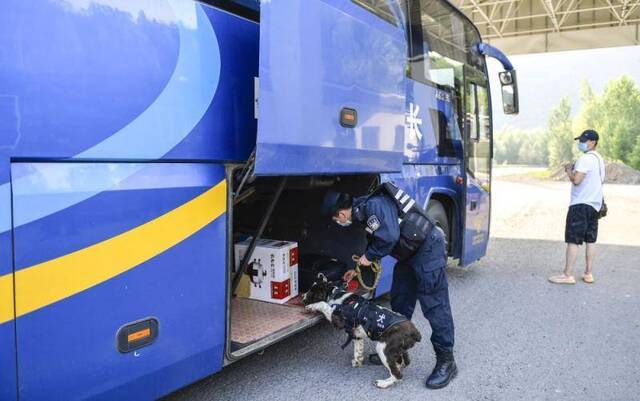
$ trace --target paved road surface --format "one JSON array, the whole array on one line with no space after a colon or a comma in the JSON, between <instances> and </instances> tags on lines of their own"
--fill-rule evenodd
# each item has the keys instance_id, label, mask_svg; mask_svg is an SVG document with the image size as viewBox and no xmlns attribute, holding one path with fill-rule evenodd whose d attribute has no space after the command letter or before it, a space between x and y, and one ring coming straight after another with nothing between
<instances>
[{"instance_id":1,"label":"paved road surface","mask_svg":"<svg viewBox=\"0 0 640 401\"><path fill-rule=\"evenodd\" d=\"M222 372L172 395L171 400L385 400L594 400L640 401L640 186L607 186L606 197L611 213L602 223L595 285L554 286L546 282L546 277L560 270L564 254L563 225L568 199L568 183L513 180L505 177L494 181L494 210L492 218L492 238L487 256L468 270L453 268L449 271L452 304L456 326L456 355L460 373L448 388L436 391L427 390L422 383L435 362L429 341L423 341L412 352L412 363L403 382L391 389L381 390L373 387L373 380L386 377L383 367L369 366L355 369L350 366L350 351L339 349L345 335L323 324L267 349L263 355L253 355L226 368ZM414 320L427 340L431 329L418 312Z\"/></svg>"}]
</instances>

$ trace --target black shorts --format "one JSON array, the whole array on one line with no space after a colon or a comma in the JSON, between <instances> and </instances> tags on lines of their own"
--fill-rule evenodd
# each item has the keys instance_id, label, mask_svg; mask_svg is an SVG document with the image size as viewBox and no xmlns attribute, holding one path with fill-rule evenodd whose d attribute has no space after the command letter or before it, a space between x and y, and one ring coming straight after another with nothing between
<instances>
[{"instance_id":1,"label":"black shorts","mask_svg":"<svg viewBox=\"0 0 640 401\"><path fill-rule=\"evenodd\" d=\"M584 242L591 243L595 243L597 238L598 230L598 212L592 206L585 204L578 204L570 206L567 214L565 232L565 242L580 245Z\"/></svg>"}]
</instances>

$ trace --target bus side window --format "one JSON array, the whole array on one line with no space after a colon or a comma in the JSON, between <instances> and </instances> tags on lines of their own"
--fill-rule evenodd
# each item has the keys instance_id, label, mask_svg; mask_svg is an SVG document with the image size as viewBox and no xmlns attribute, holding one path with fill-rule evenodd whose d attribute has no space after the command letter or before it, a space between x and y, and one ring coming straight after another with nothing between
<instances>
[{"instance_id":1,"label":"bus side window","mask_svg":"<svg viewBox=\"0 0 640 401\"><path fill-rule=\"evenodd\" d=\"M257 22L259 21L260 7L259 0L199 0L202 2L229 12Z\"/></svg>"},{"instance_id":2,"label":"bus side window","mask_svg":"<svg viewBox=\"0 0 640 401\"><path fill-rule=\"evenodd\" d=\"M371 12L375 14L384 20L396 26L399 24L394 14L386 0L351 0L355 3L361 6Z\"/></svg>"},{"instance_id":3,"label":"bus side window","mask_svg":"<svg viewBox=\"0 0 640 401\"><path fill-rule=\"evenodd\" d=\"M260 11L260 7L259 0L230 0L238 4L246 7L258 12Z\"/></svg>"},{"instance_id":4,"label":"bus side window","mask_svg":"<svg viewBox=\"0 0 640 401\"><path fill-rule=\"evenodd\" d=\"M487 88L480 86L476 86L477 97L478 115L478 129L479 127L478 135L478 139L490 139L490 126L491 128L489 109L489 101L487 92Z\"/></svg>"},{"instance_id":5,"label":"bus side window","mask_svg":"<svg viewBox=\"0 0 640 401\"><path fill-rule=\"evenodd\" d=\"M478 116L477 89L477 85L473 83L469 82L467 85L467 91L466 96L465 109L466 121L468 129L468 139L478 141L479 137Z\"/></svg>"},{"instance_id":6,"label":"bus side window","mask_svg":"<svg viewBox=\"0 0 640 401\"><path fill-rule=\"evenodd\" d=\"M437 149L439 157L455 156L455 150L453 145L451 125L446 115L443 111L430 108L429 111L433 127L433 132L437 135L435 136Z\"/></svg>"}]
</instances>

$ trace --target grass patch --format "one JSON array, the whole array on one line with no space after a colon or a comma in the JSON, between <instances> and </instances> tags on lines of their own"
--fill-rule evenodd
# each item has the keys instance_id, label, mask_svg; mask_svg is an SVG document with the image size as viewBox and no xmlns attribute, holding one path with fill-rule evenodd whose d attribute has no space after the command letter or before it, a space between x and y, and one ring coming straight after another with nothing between
<instances>
[{"instance_id":1,"label":"grass patch","mask_svg":"<svg viewBox=\"0 0 640 401\"><path fill-rule=\"evenodd\" d=\"M551 177L552 173L549 169L544 169L546 170L536 171L532 171L524 173L523 175L531 178L540 179L548 179Z\"/></svg>"}]
</instances>

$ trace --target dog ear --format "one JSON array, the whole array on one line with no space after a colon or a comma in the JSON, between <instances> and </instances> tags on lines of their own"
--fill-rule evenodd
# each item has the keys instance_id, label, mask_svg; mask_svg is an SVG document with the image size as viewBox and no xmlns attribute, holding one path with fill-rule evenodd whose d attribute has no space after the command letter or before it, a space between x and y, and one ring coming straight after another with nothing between
<instances>
[{"instance_id":1,"label":"dog ear","mask_svg":"<svg viewBox=\"0 0 640 401\"><path fill-rule=\"evenodd\" d=\"M328 281L327 277L322 273L318 273L318 274L317 278L322 280L323 282L327 283Z\"/></svg>"},{"instance_id":2,"label":"dog ear","mask_svg":"<svg viewBox=\"0 0 640 401\"><path fill-rule=\"evenodd\" d=\"M345 327L346 323L343 317L339 314L333 313L331 317L331 322L333 326L339 329L343 329Z\"/></svg>"}]
</instances>

